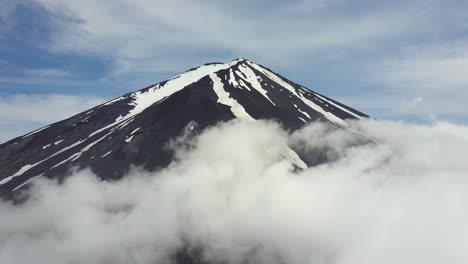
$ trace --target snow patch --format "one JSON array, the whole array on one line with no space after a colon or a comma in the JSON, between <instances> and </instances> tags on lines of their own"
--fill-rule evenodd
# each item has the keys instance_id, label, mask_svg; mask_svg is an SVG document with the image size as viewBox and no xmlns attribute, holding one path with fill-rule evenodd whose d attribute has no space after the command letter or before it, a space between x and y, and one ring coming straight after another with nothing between
<instances>
[{"instance_id":1,"label":"snow patch","mask_svg":"<svg viewBox=\"0 0 468 264\"><path fill-rule=\"evenodd\" d=\"M287 146L285 146L285 150L283 152L283 156L284 156L293 164L302 169L307 169L307 165L299 156L296 152Z\"/></svg>"},{"instance_id":2,"label":"snow patch","mask_svg":"<svg viewBox=\"0 0 468 264\"><path fill-rule=\"evenodd\" d=\"M245 78L243 78L246 82L250 83L252 87L256 90L268 100L272 104L276 106L274 102L271 100L267 94L267 92L261 85L258 78L259 78L249 67L245 65L241 65L240 67L240 71L244 74Z\"/></svg>"},{"instance_id":3,"label":"snow patch","mask_svg":"<svg viewBox=\"0 0 468 264\"><path fill-rule=\"evenodd\" d=\"M109 105L114 103L125 99L127 97L123 96L121 97L117 97L119 98L114 99L103 104L105 106Z\"/></svg>"},{"instance_id":4,"label":"snow patch","mask_svg":"<svg viewBox=\"0 0 468 264\"><path fill-rule=\"evenodd\" d=\"M125 140L126 143L130 143L132 140L134 136L132 135L126 139Z\"/></svg>"},{"instance_id":5,"label":"snow patch","mask_svg":"<svg viewBox=\"0 0 468 264\"><path fill-rule=\"evenodd\" d=\"M302 111L301 109L297 108L298 111L309 119L311 119L310 115L306 112Z\"/></svg>"},{"instance_id":6,"label":"snow patch","mask_svg":"<svg viewBox=\"0 0 468 264\"><path fill-rule=\"evenodd\" d=\"M229 84L230 84L237 88L242 88L242 86L240 86L240 85L236 80L235 76L232 69L230 69L229 78Z\"/></svg>"},{"instance_id":7,"label":"snow patch","mask_svg":"<svg viewBox=\"0 0 468 264\"><path fill-rule=\"evenodd\" d=\"M183 89L187 86L210 74L224 69L228 69L233 62L230 64L216 64L204 65L190 71L181 74L168 81L162 86L158 84L144 91L139 91L131 94L132 100L131 105L135 106L125 117L120 117L115 121L120 121L136 115L140 113L153 104Z\"/></svg>"},{"instance_id":8,"label":"snow patch","mask_svg":"<svg viewBox=\"0 0 468 264\"><path fill-rule=\"evenodd\" d=\"M326 111L321 107L303 96L302 93L297 92L295 88L275 74L268 70L263 68L252 62L248 62L251 66L272 80L285 88L295 95L308 106L321 114L330 121L343 127L349 127L349 125L342 119L336 116L331 113Z\"/></svg>"},{"instance_id":9,"label":"snow patch","mask_svg":"<svg viewBox=\"0 0 468 264\"><path fill-rule=\"evenodd\" d=\"M32 177L27 180L14 188L14 189L11 190L14 191L15 191L25 185L40 177L44 175L44 173L41 174L37 176Z\"/></svg>"},{"instance_id":10,"label":"snow patch","mask_svg":"<svg viewBox=\"0 0 468 264\"><path fill-rule=\"evenodd\" d=\"M88 116L86 117L80 121L79 120L80 123L87 122L88 122L88 119L92 116Z\"/></svg>"},{"instance_id":11,"label":"snow patch","mask_svg":"<svg viewBox=\"0 0 468 264\"><path fill-rule=\"evenodd\" d=\"M29 164L23 167L18 171L14 174L0 181L0 185L2 185L8 182L15 177L23 174L32 168L56 156L68 150L81 144L87 140L89 138L82 140L80 140L62 149L48 157L31 165Z\"/></svg>"},{"instance_id":12,"label":"snow patch","mask_svg":"<svg viewBox=\"0 0 468 264\"><path fill-rule=\"evenodd\" d=\"M140 128L139 126L137 129L136 127L136 129L132 131L130 135L132 135L137 132Z\"/></svg>"},{"instance_id":13,"label":"snow patch","mask_svg":"<svg viewBox=\"0 0 468 264\"><path fill-rule=\"evenodd\" d=\"M108 152L101 156L101 158L103 158L107 156L112 153L112 151L108 151Z\"/></svg>"},{"instance_id":14,"label":"snow patch","mask_svg":"<svg viewBox=\"0 0 468 264\"><path fill-rule=\"evenodd\" d=\"M49 127L51 126L49 125L44 127L43 127L29 133L23 136L22 138L25 138L37 133L43 130L48 128Z\"/></svg>"},{"instance_id":15,"label":"snow patch","mask_svg":"<svg viewBox=\"0 0 468 264\"><path fill-rule=\"evenodd\" d=\"M337 104L336 104L332 101L328 100L322 96L321 96L318 94L314 93L314 95L315 95L321 99L327 102L337 108L351 115L356 118L360 119L364 118L363 117L341 106ZM329 106L326 104L325 104L325 105Z\"/></svg>"},{"instance_id":16,"label":"snow patch","mask_svg":"<svg viewBox=\"0 0 468 264\"><path fill-rule=\"evenodd\" d=\"M238 118L244 120L254 120L245 110L242 105L240 105L237 101L230 97L230 94L224 90L223 83L222 83L220 78L214 73L213 73L209 75L213 83L213 89L217 95L219 97L218 98L217 102L225 105L230 106L231 112Z\"/></svg>"},{"instance_id":17,"label":"snow patch","mask_svg":"<svg viewBox=\"0 0 468 264\"><path fill-rule=\"evenodd\" d=\"M37 163L32 165L30 164L28 164L24 166L14 174L1 180L0 181L0 185L2 185L8 182L13 179L13 178L21 175L25 172L29 170L35 166L37 165Z\"/></svg>"},{"instance_id":18,"label":"snow patch","mask_svg":"<svg viewBox=\"0 0 468 264\"><path fill-rule=\"evenodd\" d=\"M101 141L103 140L112 133L115 131L113 130L110 131L110 132L93 142L89 144L83 148L78 152L72 155L66 159L53 166L53 167L50 169L55 168L69 161L74 161L78 159L82 154L90 149Z\"/></svg>"}]
</instances>

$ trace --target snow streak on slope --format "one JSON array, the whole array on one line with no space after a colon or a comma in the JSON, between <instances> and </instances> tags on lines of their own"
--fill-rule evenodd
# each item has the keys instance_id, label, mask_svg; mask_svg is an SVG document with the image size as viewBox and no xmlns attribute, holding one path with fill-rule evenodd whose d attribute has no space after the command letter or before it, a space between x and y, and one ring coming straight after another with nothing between
<instances>
[{"instance_id":1,"label":"snow streak on slope","mask_svg":"<svg viewBox=\"0 0 468 264\"><path fill-rule=\"evenodd\" d=\"M42 131L48 128L49 126L50 125L43 127L33 131L23 136L23 138L25 138L40 132L41 131Z\"/></svg>"},{"instance_id":2,"label":"snow streak on slope","mask_svg":"<svg viewBox=\"0 0 468 264\"><path fill-rule=\"evenodd\" d=\"M14 174L1 180L0 183L0 185L4 184L8 182L13 178L17 176L21 175L25 172L32 168L33 167L39 163L37 163L32 165L30 164L28 164L24 166L18 171Z\"/></svg>"},{"instance_id":3,"label":"snow streak on slope","mask_svg":"<svg viewBox=\"0 0 468 264\"><path fill-rule=\"evenodd\" d=\"M307 105L327 118L327 119L336 124L345 127L349 126L344 120L325 110L320 106L314 103L307 98L303 97L302 93L298 93L295 88L270 71L252 62L248 62L249 65L253 67L260 72L264 74L273 81L277 83L288 90L295 95L302 101Z\"/></svg>"},{"instance_id":4,"label":"snow streak on slope","mask_svg":"<svg viewBox=\"0 0 468 264\"><path fill-rule=\"evenodd\" d=\"M362 119L363 117L341 106L323 97L316 93L314 93L314 95L326 102L343 111L344 111L349 114L353 116L358 119Z\"/></svg>"},{"instance_id":5,"label":"snow streak on slope","mask_svg":"<svg viewBox=\"0 0 468 264\"><path fill-rule=\"evenodd\" d=\"M245 110L242 105L240 105L237 101L230 97L230 94L224 90L223 85L220 78L214 73L213 73L209 75L213 83L213 89L217 95L218 97L218 102L225 105L230 106L232 113L238 118L242 120L250 120L248 121L254 120Z\"/></svg>"},{"instance_id":6,"label":"snow streak on slope","mask_svg":"<svg viewBox=\"0 0 468 264\"><path fill-rule=\"evenodd\" d=\"M8 182L13 179L13 178L21 175L38 165L62 153L70 149L79 145L85 141L86 140L80 140L71 145L64 148L45 159L39 161L33 164L28 164L24 166L14 174L5 178L4 179L0 181L0 185L2 185Z\"/></svg>"},{"instance_id":7,"label":"snow streak on slope","mask_svg":"<svg viewBox=\"0 0 468 264\"><path fill-rule=\"evenodd\" d=\"M236 77L235 77L232 69L230 69L229 82L229 84L233 85L236 88L242 88L238 82L237 83ZM250 88L246 87L249 91L250 91Z\"/></svg>"},{"instance_id":8,"label":"snow streak on slope","mask_svg":"<svg viewBox=\"0 0 468 264\"><path fill-rule=\"evenodd\" d=\"M145 109L157 102L158 102L183 89L187 86L212 73L224 69L228 69L230 65L228 64L211 64L209 65L204 65L191 71L186 72L175 77L167 82L162 86L158 84L151 88L146 91L140 91L136 92L131 95L132 99L132 103L135 107L125 116L119 117L116 122L127 119L140 113Z\"/></svg>"},{"instance_id":9,"label":"snow streak on slope","mask_svg":"<svg viewBox=\"0 0 468 264\"><path fill-rule=\"evenodd\" d=\"M271 100L267 94L266 90L263 88L259 82L258 78L259 78L250 68L245 65L240 65L240 67L239 67L245 78L240 75L240 77L251 84L253 88L259 92L261 94L269 101L274 105L276 104Z\"/></svg>"}]
</instances>

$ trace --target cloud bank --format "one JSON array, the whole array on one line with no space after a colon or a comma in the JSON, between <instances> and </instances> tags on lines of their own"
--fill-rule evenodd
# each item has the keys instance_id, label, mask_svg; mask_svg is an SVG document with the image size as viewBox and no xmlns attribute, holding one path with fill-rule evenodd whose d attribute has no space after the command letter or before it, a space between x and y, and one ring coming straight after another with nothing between
<instances>
[{"instance_id":1,"label":"cloud bank","mask_svg":"<svg viewBox=\"0 0 468 264\"><path fill-rule=\"evenodd\" d=\"M62 184L39 179L30 191L32 199L19 206L0 203L0 262L9 263L167 263L181 247L190 245L193 250L203 248L200 257L210 261L264 263L467 263L468 216L465 207L468 201L467 155L468 127L446 123L424 126L382 121L365 121L354 124L355 128L376 139L376 144L360 144L360 137L316 123L291 135L272 123L249 123L231 122L211 129L201 134L189 148L179 149L177 162L161 172L153 173L135 169L123 180L116 182L102 182L87 170L77 172ZM282 143L286 140L293 146L302 145L304 149L321 149L335 161L297 172L282 157Z\"/></svg>"}]
</instances>

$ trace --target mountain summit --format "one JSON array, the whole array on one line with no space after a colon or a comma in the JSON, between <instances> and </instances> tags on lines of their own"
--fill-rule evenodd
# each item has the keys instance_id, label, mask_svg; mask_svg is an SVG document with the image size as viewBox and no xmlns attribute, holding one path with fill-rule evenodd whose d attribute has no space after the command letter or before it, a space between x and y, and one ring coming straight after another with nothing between
<instances>
[{"instance_id":1,"label":"mountain summit","mask_svg":"<svg viewBox=\"0 0 468 264\"><path fill-rule=\"evenodd\" d=\"M166 167L173 159L175 152L167 147L167 143L178 137L197 133L206 127L237 118L243 120L275 120L289 130L297 130L312 121L320 121L329 122L342 127L348 126L347 119L360 119L368 116L323 95L319 94L289 80L267 68L240 57L229 63L210 63L189 70L171 79L122 96L83 112L65 120L52 124L0 145L0 194L9 195L18 190L37 177L62 177L73 167L83 168L89 167L99 176L105 179L118 179L127 172L132 164L150 170L155 170ZM308 166L294 151L286 147L284 156L298 167Z\"/></svg>"}]
</instances>

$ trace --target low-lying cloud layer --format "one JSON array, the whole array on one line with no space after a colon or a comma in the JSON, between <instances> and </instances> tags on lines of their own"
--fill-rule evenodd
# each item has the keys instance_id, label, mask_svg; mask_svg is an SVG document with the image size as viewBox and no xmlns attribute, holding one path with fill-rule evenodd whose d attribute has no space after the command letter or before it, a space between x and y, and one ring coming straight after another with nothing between
<instances>
[{"instance_id":1,"label":"low-lying cloud layer","mask_svg":"<svg viewBox=\"0 0 468 264\"><path fill-rule=\"evenodd\" d=\"M362 137L316 124L290 135L273 123L249 123L231 122L204 132L190 148L179 150L179 160L162 172L152 173L135 169L123 180L116 182L101 182L89 171L77 172L61 185L39 179L31 190L32 199L19 206L0 203L0 263L161 263L170 259L176 249L188 244L196 248L203 248L203 258L226 262L273 263L468 263L468 214L465 207L468 202L468 127L445 123L425 126L379 121L364 121L353 125L375 140L377 144L361 144ZM298 172L281 156L285 139L292 145L307 150L320 150L334 161Z\"/></svg>"}]
</instances>

